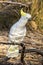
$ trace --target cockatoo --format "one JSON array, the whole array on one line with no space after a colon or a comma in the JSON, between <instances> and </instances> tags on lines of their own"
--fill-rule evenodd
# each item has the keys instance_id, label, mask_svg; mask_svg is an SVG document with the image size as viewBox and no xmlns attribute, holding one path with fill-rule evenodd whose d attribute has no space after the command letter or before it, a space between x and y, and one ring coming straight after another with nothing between
<instances>
[{"instance_id":1,"label":"cockatoo","mask_svg":"<svg viewBox=\"0 0 43 65\"><path fill-rule=\"evenodd\" d=\"M24 38L26 35L26 27L25 26L28 21L28 19L32 18L30 17L32 16L28 13L23 12L22 8L20 12L21 12L21 18L14 24L12 26L9 33L9 42L14 43L19 43L19 45L22 41L23 43ZM18 57L19 53L19 46L17 45L10 45L7 52L6 56L9 57L13 57L11 58L15 57Z\"/></svg>"}]
</instances>

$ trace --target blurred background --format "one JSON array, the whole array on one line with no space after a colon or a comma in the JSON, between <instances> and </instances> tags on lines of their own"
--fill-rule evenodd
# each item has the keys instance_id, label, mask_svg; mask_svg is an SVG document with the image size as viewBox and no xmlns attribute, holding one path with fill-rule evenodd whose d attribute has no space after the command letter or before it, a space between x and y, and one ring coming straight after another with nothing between
<instances>
[{"instance_id":1,"label":"blurred background","mask_svg":"<svg viewBox=\"0 0 43 65\"><path fill-rule=\"evenodd\" d=\"M39 30L43 33L43 0L0 0L1 1L9 1L18 2L19 4L19 2L23 3L28 4L28 2L32 2L32 3L28 8L27 10L25 6L24 8L24 11L30 13L32 16L32 21L28 23L27 24L27 29L36 30L38 29ZM9 30L12 24L14 24L18 19L19 21L20 15L20 6L15 6L11 4L4 4L0 3L0 30L4 30L2 29L7 30ZM16 10L17 11L19 15L16 15L18 14L14 11ZM11 7L6 7L9 5ZM9 15L9 13L10 13L10 14Z\"/></svg>"},{"instance_id":2,"label":"blurred background","mask_svg":"<svg viewBox=\"0 0 43 65\"><path fill-rule=\"evenodd\" d=\"M20 3L27 5L28 5L28 8L24 7L23 8L24 11L31 14L32 16L32 20L31 21L27 23L26 28L27 26L27 34L24 40L25 44L28 43L30 44L24 46L26 46L26 50L28 47L28 49L35 48L41 50L43 50L43 0L0 0L0 43L3 42L8 42L8 34L11 26L19 20L21 16L20 12L21 8L21 5L15 4L16 5L7 3L1 3L2 1L6 1L10 2L8 1ZM42 63L43 61L42 62L43 58L41 55L40 55L34 52L33 53L31 52L27 53L26 54L25 60L28 62L29 60L32 64L33 65L43 65ZM6 51L8 47L7 45L0 44L0 59L1 58L4 56L6 56L6 52L8 51ZM12 63L13 61L13 64L15 60L17 61L18 58L19 59L18 57L17 59L12 59L8 62L12 61L10 62ZM31 2L31 3L29 6L28 3ZM1 59L0 60L1 63Z\"/></svg>"}]
</instances>

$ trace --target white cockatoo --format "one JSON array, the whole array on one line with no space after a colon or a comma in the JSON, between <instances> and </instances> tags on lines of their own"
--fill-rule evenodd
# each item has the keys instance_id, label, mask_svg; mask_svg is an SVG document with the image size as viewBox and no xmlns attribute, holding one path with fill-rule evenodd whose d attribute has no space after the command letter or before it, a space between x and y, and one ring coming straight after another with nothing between
<instances>
[{"instance_id":1,"label":"white cockatoo","mask_svg":"<svg viewBox=\"0 0 43 65\"><path fill-rule=\"evenodd\" d=\"M29 18L30 20L31 16L29 13L22 12L24 11L21 9L21 18L14 24L12 26L9 33L9 42L14 43L19 43L19 45L22 41L23 43L23 40L26 35L26 27L25 26L28 21ZM8 51L6 55L6 56L14 58L12 57L18 57L19 53L19 46L17 45L10 45L8 49Z\"/></svg>"}]
</instances>

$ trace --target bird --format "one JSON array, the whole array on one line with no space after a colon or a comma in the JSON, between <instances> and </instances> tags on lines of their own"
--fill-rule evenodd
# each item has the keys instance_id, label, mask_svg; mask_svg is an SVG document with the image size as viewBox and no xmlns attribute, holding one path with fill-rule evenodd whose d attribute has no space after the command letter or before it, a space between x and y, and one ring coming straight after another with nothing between
<instances>
[{"instance_id":1,"label":"bird","mask_svg":"<svg viewBox=\"0 0 43 65\"><path fill-rule=\"evenodd\" d=\"M31 17L31 14L24 12L22 8L20 11L21 15L20 19L14 24L11 26L9 33L9 41L7 42L12 43L19 43L19 44L23 42L24 38L26 35L26 25L29 19L31 19L32 15ZM10 45L7 52L6 56L9 57L13 57L11 58L15 57L18 57L19 55L19 46L17 45Z\"/></svg>"}]
</instances>

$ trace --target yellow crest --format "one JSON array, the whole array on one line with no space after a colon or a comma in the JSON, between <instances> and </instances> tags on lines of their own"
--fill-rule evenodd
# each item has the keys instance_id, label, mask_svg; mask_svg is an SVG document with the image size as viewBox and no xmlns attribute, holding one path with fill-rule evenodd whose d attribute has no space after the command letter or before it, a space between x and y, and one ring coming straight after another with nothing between
<instances>
[{"instance_id":1,"label":"yellow crest","mask_svg":"<svg viewBox=\"0 0 43 65\"><path fill-rule=\"evenodd\" d=\"M27 13L23 12L22 8L20 12L21 14L21 16L26 16L26 14Z\"/></svg>"}]
</instances>

